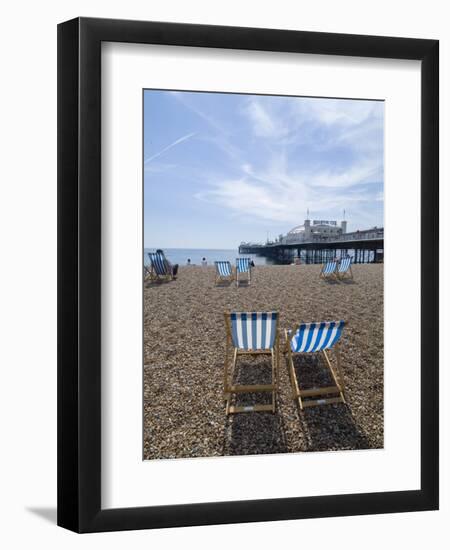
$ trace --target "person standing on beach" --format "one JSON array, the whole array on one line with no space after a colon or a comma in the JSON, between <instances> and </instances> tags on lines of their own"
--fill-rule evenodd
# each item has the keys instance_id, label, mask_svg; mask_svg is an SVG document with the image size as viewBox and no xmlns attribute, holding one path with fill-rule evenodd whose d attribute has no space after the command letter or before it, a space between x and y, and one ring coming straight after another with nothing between
<instances>
[{"instance_id":1,"label":"person standing on beach","mask_svg":"<svg viewBox=\"0 0 450 550\"><path fill-rule=\"evenodd\" d=\"M185 265L190 266L191 265L191 261L189 257L187 260L187 264Z\"/></svg>"},{"instance_id":2,"label":"person standing on beach","mask_svg":"<svg viewBox=\"0 0 450 550\"><path fill-rule=\"evenodd\" d=\"M205 257L203 257L202 260L201 265L203 266L207 266L207 262Z\"/></svg>"}]
</instances>

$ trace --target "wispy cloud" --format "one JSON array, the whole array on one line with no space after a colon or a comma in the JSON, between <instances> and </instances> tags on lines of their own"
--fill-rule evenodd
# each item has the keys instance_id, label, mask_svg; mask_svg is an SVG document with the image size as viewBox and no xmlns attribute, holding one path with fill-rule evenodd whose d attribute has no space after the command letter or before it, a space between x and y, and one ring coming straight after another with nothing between
<instances>
[{"instance_id":1,"label":"wispy cloud","mask_svg":"<svg viewBox=\"0 0 450 550\"><path fill-rule=\"evenodd\" d=\"M314 217L325 219L338 219L346 209L350 230L383 224L384 138L384 106L382 102L311 98L298 98L181 92L166 92L148 101L152 108L152 118L148 118L148 127L155 129L155 119L163 122L158 131L170 142L170 136L181 136L145 160L149 184L153 185L152 204L156 206L159 192L162 205L167 201L167 185L171 185L172 210L177 220L199 235L191 243L223 242L225 233L229 243L243 239L264 239L268 228L277 234L303 222L308 207ZM171 149L194 136L188 158L180 146L166 158L159 158ZM159 228L149 216L148 227L153 239ZM172 222L173 232L178 224Z\"/></svg>"},{"instance_id":2,"label":"wispy cloud","mask_svg":"<svg viewBox=\"0 0 450 550\"><path fill-rule=\"evenodd\" d=\"M228 131L224 127L215 117L201 109L191 100L188 99L188 95L181 92L173 91L171 93L174 98L185 107L196 115L208 125L210 132L202 135L202 140L215 146L228 156L231 160L236 161L241 157L239 148L234 145Z\"/></svg>"},{"instance_id":3,"label":"wispy cloud","mask_svg":"<svg viewBox=\"0 0 450 550\"><path fill-rule=\"evenodd\" d=\"M283 137L289 132L289 128L285 125L283 120L279 117L272 116L270 112L264 107L261 101L251 99L244 108L244 112L247 116L253 128L253 131L256 136L267 138L275 139Z\"/></svg>"},{"instance_id":4,"label":"wispy cloud","mask_svg":"<svg viewBox=\"0 0 450 550\"><path fill-rule=\"evenodd\" d=\"M187 99L188 94L180 92L171 92L173 97L179 102L196 114L206 122L214 129L221 133L223 132L222 125L218 124L214 117L206 113L193 104L193 102Z\"/></svg>"},{"instance_id":5,"label":"wispy cloud","mask_svg":"<svg viewBox=\"0 0 450 550\"><path fill-rule=\"evenodd\" d=\"M345 141L347 137L351 140L357 132L367 130L368 128L379 127L383 122L381 102L358 100L311 98L269 98L264 97L248 98L241 112L247 117L255 136L273 139L281 139L285 145L296 141L300 142L310 138L318 130L322 130L321 146L328 142L328 136L333 144L335 140Z\"/></svg>"},{"instance_id":6,"label":"wispy cloud","mask_svg":"<svg viewBox=\"0 0 450 550\"><path fill-rule=\"evenodd\" d=\"M197 134L194 132L183 136L179 138L162 149L156 153L144 160L144 165L145 165L162 155L169 150L175 146L191 138Z\"/></svg>"},{"instance_id":7,"label":"wispy cloud","mask_svg":"<svg viewBox=\"0 0 450 550\"><path fill-rule=\"evenodd\" d=\"M209 173L207 189L195 195L197 199L217 204L238 216L248 219L293 223L298 222L302 218L307 207L326 216L344 209L357 211L372 201L380 201L381 194L378 189L372 190L369 184L383 182L383 110L377 103L361 101L305 99L301 101L290 101L281 108L274 102L259 98L246 99L241 112L250 124L251 130L264 154L259 157L256 163L244 159L240 164L241 178L229 178L217 173L213 178Z\"/></svg>"},{"instance_id":8,"label":"wispy cloud","mask_svg":"<svg viewBox=\"0 0 450 550\"><path fill-rule=\"evenodd\" d=\"M152 162L150 162L145 165L144 169L145 173L154 173L152 174L167 172L165 171L172 170L177 167L177 165L172 163Z\"/></svg>"},{"instance_id":9,"label":"wispy cloud","mask_svg":"<svg viewBox=\"0 0 450 550\"><path fill-rule=\"evenodd\" d=\"M251 177L239 179L228 179L216 182L206 191L196 193L196 198L203 201L214 203L232 212L241 219L281 222L286 224L286 229L291 225L303 220L307 206L317 215L328 217L332 214L340 214L344 208L349 212L353 210L354 217L362 205L371 200L380 201L380 194L369 190L358 181L353 188L350 179L348 186L342 187L333 193L318 185L313 186L299 178L292 179L282 173L278 179L274 178L270 183L262 183L261 179L257 180Z\"/></svg>"}]
</instances>

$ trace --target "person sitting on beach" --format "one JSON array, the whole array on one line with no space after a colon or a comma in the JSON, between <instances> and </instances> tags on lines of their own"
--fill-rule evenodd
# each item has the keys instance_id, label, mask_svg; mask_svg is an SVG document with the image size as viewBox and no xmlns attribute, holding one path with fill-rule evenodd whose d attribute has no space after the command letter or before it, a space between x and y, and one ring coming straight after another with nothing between
<instances>
[{"instance_id":1,"label":"person sitting on beach","mask_svg":"<svg viewBox=\"0 0 450 550\"><path fill-rule=\"evenodd\" d=\"M171 264L168 259L167 259L163 250L159 249L155 251L157 252L156 253L160 255L163 259L167 269L171 274L173 279L176 279L177 274L178 270L178 264Z\"/></svg>"},{"instance_id":2,"label":"person sitting on beach","mask_svg":"<svg viewBox=\"0 0 450 550\"><path fill-rule=\"evenodd\" d=\"M202 266L207 266L207 261L205 257L203 257L201 263Z\"/></svg>"}]
</instances>

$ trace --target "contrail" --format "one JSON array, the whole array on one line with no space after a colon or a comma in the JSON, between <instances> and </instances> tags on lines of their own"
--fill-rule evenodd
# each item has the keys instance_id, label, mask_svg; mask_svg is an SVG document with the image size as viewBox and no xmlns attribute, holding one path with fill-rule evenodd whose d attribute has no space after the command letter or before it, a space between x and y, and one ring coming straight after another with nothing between
<instances>
[{"instance_id":1,"label":"contrail","mask_svg":"<svg viewBox=\"0 0 450 550\"><path fill-rule=\"evenodd\" d=\"M144 163L145 164L158 157L176 145L196 135L196 133L190 133L176 140L172 143L167 146L160 151L154 154L145 160Z\"/></svg>"}]
</instances>

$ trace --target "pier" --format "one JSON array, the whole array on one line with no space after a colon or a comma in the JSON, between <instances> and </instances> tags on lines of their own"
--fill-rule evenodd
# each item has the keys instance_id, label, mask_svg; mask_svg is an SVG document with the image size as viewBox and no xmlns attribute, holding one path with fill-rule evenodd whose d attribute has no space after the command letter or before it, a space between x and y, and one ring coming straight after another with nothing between
<instances>
[{"instance_id":1,"label":"pier","mask_svg":"<svg viewBox=\"0 0 450 550\"><path fill-rule=\"evenodd\" d=\"M382 262L384 258L384 228L375 228L367 230L358 231L327 237L322 236L317 238L295 242L289 242L284 238L277 241L264 244L252 243L240 243L239 254L255 254L272 259L275 263L290 264L296 259L305 264L324 263L332 259L349 255L353 257L353 263L369 263Z\"/></svg>"}]
</instances>

